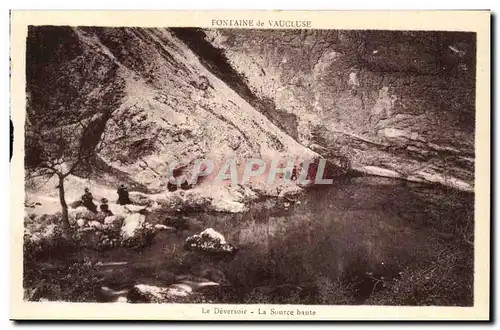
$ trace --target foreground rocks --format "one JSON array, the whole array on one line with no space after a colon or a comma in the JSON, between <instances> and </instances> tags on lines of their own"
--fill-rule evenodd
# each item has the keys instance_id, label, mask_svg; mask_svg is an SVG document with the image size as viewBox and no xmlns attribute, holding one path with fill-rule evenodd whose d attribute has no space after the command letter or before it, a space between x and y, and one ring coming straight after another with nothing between
<instances>
[{"instance_id":1,"label":"foreground rocks","mask_svg":"<svg viewBox=\"0 0 500 330\"><path fill-rule=\"evenodd\" d=\"M199 291L205 288L217 287L221 284L204 278L187 275L181 275L176 277L175 283L164 287L154 285L139 283L141 284L135 284L132 288L123 290L114 290L106 286L100 287L98 294L100 299L107 302L140 303L154 303L177 302L189 301L198 300L205 303L205 299L200 295Z\"/></svg>"}]
</instances>

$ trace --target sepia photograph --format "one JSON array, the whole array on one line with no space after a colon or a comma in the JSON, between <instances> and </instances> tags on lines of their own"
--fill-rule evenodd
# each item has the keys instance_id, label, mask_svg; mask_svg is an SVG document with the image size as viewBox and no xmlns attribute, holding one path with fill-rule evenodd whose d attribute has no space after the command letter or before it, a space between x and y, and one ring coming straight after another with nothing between
<instances>
[{"instance_id":1,"label":"sepia photograph","mask_svg":"<svg viewBox=\"0 0 500 330\"><path fill-rule=\"evenodd\" d=\"M23 136L20 160L21 181L15 183L24 197L23 213L22 230L18 234L22 247L22 302L31 303L93 303L99 306L136 304L197 306L197 316L284 318L318 316L317 306L477 307L475 266L478 261L489 264L489 256L477 261L478 221L487 229L489 218L477 219L477 174L489 169L489 161L477 169L478 32L465 30L315 28L315 21L307 18L230 18L212 13L206 15L206 25L165 26L68 24L27 24L22 39L23 85L20 129ZM486 243L490 232L480 232Z\"/></svg>"}]
</instances>

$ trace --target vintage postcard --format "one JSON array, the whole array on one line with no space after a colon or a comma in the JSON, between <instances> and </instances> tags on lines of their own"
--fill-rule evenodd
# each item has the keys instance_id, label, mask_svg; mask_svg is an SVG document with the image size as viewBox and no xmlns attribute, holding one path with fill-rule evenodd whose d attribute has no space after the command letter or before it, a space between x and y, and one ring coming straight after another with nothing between
<instances>
[{"instance_id":1,"label":"vintage postcard","mask_svg":"<svg viewBox=\"0 0 500 330\"><path fill-rule=\"evenodd\" d=\"M11 115L14 125L14 151L11 163L11 319L228 320L489 320L490 256L490 11L11 11Z\"/></svg>"}]
</instances>

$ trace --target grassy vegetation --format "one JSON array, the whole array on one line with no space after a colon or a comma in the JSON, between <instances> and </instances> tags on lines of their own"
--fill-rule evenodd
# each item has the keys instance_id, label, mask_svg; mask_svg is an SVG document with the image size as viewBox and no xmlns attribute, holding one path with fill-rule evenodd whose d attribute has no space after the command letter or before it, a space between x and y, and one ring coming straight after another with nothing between
<instances>
[{"instance_id":1,"label":"grassy vegetation","mask_svg":"<svg viewBox=\"0 0 500 330\"><path fill-rule=\"evenodd\" d=\"M24 300L37 301L41 299L46 299L54 301L91 302L96 302L95 298L94 289L100 281L96 273L96 267L87 259L75 262L69 262L69 266L53 267L49 267L34 263L24 262L24 270L23 283L25 290Z\"/></svg>"}]
</instances>

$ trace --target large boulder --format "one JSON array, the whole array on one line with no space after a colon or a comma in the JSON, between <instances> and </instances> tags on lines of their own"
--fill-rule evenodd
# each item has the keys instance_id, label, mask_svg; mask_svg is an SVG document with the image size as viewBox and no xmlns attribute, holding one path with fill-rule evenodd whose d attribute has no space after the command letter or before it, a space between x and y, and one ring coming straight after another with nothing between
<instances>
[{"instance_id":1,"label":"large boulder","mask_svg":"<svg viewBox=\"0 0 500 330\"><path fill-rule=\"evenodd\" d=\"M124 208L124 205L121 205L113 203L109 203L108 205L109 209L113 215L124 215L129 212Z\"/></svg>"},{"instance_id":2,"label":"large boulder","mask_svg":"<svg viewBox=\"0 0 500 330\"><path fill-rule=\"evenodd\" d=\"M238 213L246 211L248 208L243 203L235 201L225 199L221 199L219 200L214 200L212 207L213 211L219 212Z\"/></svg>"},{"instance_id":3,"label":"large boulder","mask_svg":"<svg viewBox=\"0 0 500 330\"><path fill-rule=\"evenodd\" d=\"M186 239L184 247L186 250L193 251L204 252L212 254L232 255L237 252L237 248L231 244L228 243L223 235L216 231L212 228L207 228L199 234L192 235Z\"/></svg>"},{"instance_id":4,"label":"large boulder","mask_svg":"<svg viewBox=\"0 0 500 330\"><path fill-rule=\"evenodd\" d=\"M85 219L80 219L76 220L76 223L78 227L82 228L87 224L87 220Z\"/></svg>"},{"instance_id":5,"label":"large boulder","mask_svg":"<svg viewBox=\"0 0 500 330\"><path fill-rule=\"evenodd\" d=\"M204 238L210 239L216 241L217 241L221 244L225 244L227 243L224 236L218 232L211 228L207 228L202 232L200 234L201 237Z\"/></svg>"},{"instance_id":6,"label":"large boulder","mask_svg":"<svg viewBox=\"0 0 500 330\"><path fill-rule=\"evenodd\" d=\"M126 239L132 237L138 228L140 228L143 224L145 220L145 216L141 214L135 213L126 216L123 222L123 224L121 228L121 234L124 239Z\"/></svg>"}]
</instances>

